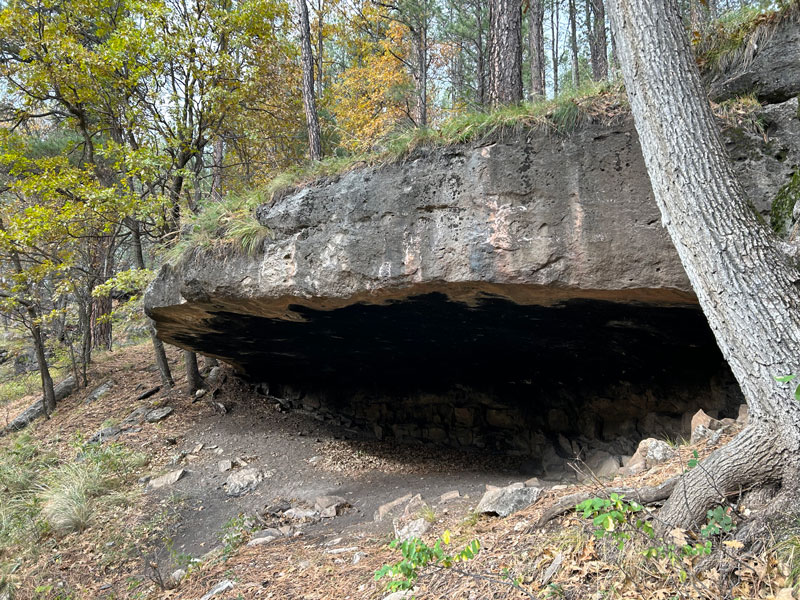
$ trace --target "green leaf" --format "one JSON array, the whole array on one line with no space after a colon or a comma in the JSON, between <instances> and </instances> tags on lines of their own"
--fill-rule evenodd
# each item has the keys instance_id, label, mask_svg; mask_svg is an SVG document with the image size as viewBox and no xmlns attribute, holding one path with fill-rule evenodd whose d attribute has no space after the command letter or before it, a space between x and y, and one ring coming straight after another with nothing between
<instances>
[{"instance_id":1,"label":"green leaf","mask_svg":"<svg viewBox=\"0 0 800 600\"><path fill-rule=\"evenodd\" d=\"M786 375L782 376L775 376L775 380L778 382L783 383L793 381L798 376L794 375Z\"/></svg>"}]
</instances>

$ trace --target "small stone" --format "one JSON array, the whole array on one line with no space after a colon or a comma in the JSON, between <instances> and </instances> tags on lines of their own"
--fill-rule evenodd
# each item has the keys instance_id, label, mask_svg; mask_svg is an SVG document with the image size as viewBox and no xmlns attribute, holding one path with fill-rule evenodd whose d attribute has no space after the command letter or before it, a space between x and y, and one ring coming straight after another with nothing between
<instances>
[{"instance_id":1,"label":"small stone","mask_svg":"<svg viewBox=\"0 0 800 600\"><path fill-rule=\"evenodd\" d=\"M367 554L363 552L359 551L353 555L352 561L352 565L357 565L361 560L367 556Z\"/></svg>"},{"instance_id":2,"label":"small stone","mask_svg":"<svg viewBox=\"0 0 800 600\"><path fill-rule=\"evenodd\" d=\"M250 540L247 544L248 547L259 546L264 545L276 539L274 536L265 536L263 537L257 537Z\"/></svg>"},{"instance_id":3,"label":"small stone","mask_svg":"<svg viewBox=\"0 0 800 600\"><path fill-rule=\"evenodd\" d=\"M174 471L173 471L156 478L150 480L149 487L153 489L157 489L174 484L188 473L183 469L179 469Z\"/></svg>"},{"instance_id":4,"label":"small stone","mask_svg":"<svg viewBox=\"0 0 800 600\"><path fill-rule=\"evenodd\" d=\"M278 529L283 536L287 537L291 536L293 530L291 526L282 526L278 528Z\"/></svg>"},{"instance_id":5,"label":"small stone","mask_svg":"<svg viewBox=\"0 0 800 600\"><path fill-rule=\"evenodd\" d=\"M440 497L440 502L443 503L451 501L460 498L460 493L458 490L454 490L442 494Z\"/></svg>"},{"instance_id":6,"label":"small stone","mask_svg":"<svg viewBox=\"0 0 800 600\"><path fill-rule=\"evenodd\" d=\"M221 383L222 377L222 368L219 366L214 366L210 371L206 378L206 382L211 386L215 386Z\"/></svg>"},{"instance_id":7,"label":"small stone","mask_svg":"<svg viewBox=\"0 0 800 600\"><path fill-rule=\"evenodd\" d=\"M223 580L203 596L200 600L209 600L213 597L226 591L230 590L234 588L234 584L229 580Z\"/></svg>"},{"instance_id":8,"label":"small stone","mask_svg":"<svg viewBox=\"0 0 800 600\"><path fill-rule=\"evenodd\" d=\"M151 411L146 414L145 420L150 423L156 423L161 421L165 419L169 416L174 412L173 407L166 407L158 408Z\"/></svg>"},{"instance_id":9,"label":"small stone","mask_svg":"<svg viewBox=\"0 0 800 600\"><path fill-rule=\"evenodd\" d=\"M205 388L199 388L195 393L195 399L199 399L206 395L207 391Z\"/></svg>"},{"instance_id":10,"label":"small stone","mask_svg":"<svg viewBox=\"0 0 800 600\"><path fill-rule=\"evenodd\" d=\"M226 459L224 460L219 461L218 466L218 470L221 472L226 472L231 470L233 466L233 464L231 460Z\"/></svg>"},{"instance_id":11,"label":"small stone","mask_svg":"<svg viewBox=\"0 0 800 600\"><path fill-rule=\"evenodd\" d=\"M136 426L143 422L151 410L145 406L140 406L135 409L120 423L120 427L124 428Z\"/></svg>"},{"instance_id":12,"label":"small stone","mask_svg":"<svg viewBox=\"0 0 800 600\"><path fill-rule=\"evenodd\" d=\"M476 512L484 514L494 514L501 517L505 517L524 508L534 503L539 497L541 493L541 488L529 487L524 487L520 488L502 488L491 490L486 492L477 507Z\"/></svg>"},{"instance_id":13,"label":"small stone","mask_svg":"<svg viewBox=\"0 0 800 600\"><path fill-rule=\"evenodd\" d=\"M347 502L344 498L337 496L320 496L315 499L314 509L319 512L321 517L325 518L329 518L337 516L341 510L350 505Z\"/></svg>"},{"instance_id":14,"label":"small stone","mask_svg":"<svg viewBox=\"0 0 800 600\"><path fill-rule=\"evenodd\" d=\"M284 512L284 516L292 519L299 520L315 520L319 515L317 511L310 509L305 509L298 507L294 507Z\"/></svg>"},{"instance_id":15,"label":"small stone","mask_svg":"<svg viewBox=\"0 0 800 600\"><path fill-rule=\"evenodd\" d=\"M87 397L83 403L88 404L97 400L108 393L112 388L113 382L109 381L104 383L98 387L93 390Z\"/></svg>"},{"instance_id":16,"label":"small stone","mask_svg":"<svg viewBox=\"0 0 800 600\"><path fill-rule=\"evenodd\" d=\"M395 527L395 537L403 541L413 538L421 538L424 533L429 529L430 525L423 517L409 522L404 526L400 528Z\"/></svg>"},{"instance_id":17,"label":"small stone","mask_svg":"<svg viewBox=\"0 0 800 600\"><path fill-rule=\"evenodd\" d=\"M388 514L392 512L404 503L408 502L413 496L409 493L379 507L374 516L374 520L378 522L382 521Z\"/></svg>"},{"instance_id":18,"label":"small stone","mask_svg":"<svg viewBox=\"0 0 800 600\"><path fill-rule=\"evenodd\" d=\"M177 569L170 575L167 587L173 589L177 588L185 577L187 573L185 569Z\"/></svg>"},{"instance_id":19,"label":"small stone","mask_svg":"<svg viewBox=\"0 0 800 600\"><path fill-rule=\"evenodd\" d=\"M88 441L90 443L101 443L106 441L110 441L116 439L120 435L122 431L119 426L111 426L102 429L93 435Z\"/></svg>"},{"instance_id":20,"label":"small stone","mask_svg":"<svg viewBox=\"0 0 800 600\"><path fill-rule=\"evenodd\" d=\"M229 475L226 481L226 494L232 497L236 497L244 495L256 489L263 478L261 471L255 468L247 468Z\"/></svg>"},{"instance_id":21,"label":"small stone","mask_svg":"<svg viewBox=\"0 0 800 600\"><path fill-rule=\"evenodd\" d=\"M712 430L718 428L713 426L719 422L707 414L701 409L696 412L692 418L691 423L691 430L692 434L700 425L708 429Z\"/></svg>"}]
</instances>

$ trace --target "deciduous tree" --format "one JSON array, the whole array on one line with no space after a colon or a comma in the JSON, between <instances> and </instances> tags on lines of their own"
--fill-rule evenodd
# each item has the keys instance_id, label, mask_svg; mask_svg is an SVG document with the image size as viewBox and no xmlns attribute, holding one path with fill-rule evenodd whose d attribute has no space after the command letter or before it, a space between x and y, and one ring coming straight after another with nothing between
<instances>
[{"instance_id":1,"label":"deciduous tree","mask_svg":"<svg viewBox=\"0 0 800 600\"><path fill-rule=\"evenodd\" d=\"M800 467L800 404L787 384L779 382L775 377L800 373L800 274L797 263L753 210L730 165L680 17L676 0L609 0L609 9L623 74L652 187L666 227L723 354L738 381L750 409L750 424L730 442L684 476L659 515L668 525L685 527L697 523L721 497L751 486L780 483L782 491L762 517L796 515Z\"/></svg>"}]
</instances>

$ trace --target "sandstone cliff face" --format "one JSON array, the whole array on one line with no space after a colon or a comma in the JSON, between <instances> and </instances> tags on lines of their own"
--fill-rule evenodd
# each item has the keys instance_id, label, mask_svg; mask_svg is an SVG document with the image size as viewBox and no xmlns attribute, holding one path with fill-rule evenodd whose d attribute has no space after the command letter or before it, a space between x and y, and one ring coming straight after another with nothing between
<instances>
[{"instance_id":1,"label":"sandstone cliff face","mask_svg":"<svg viewBox=\"0 0 800 600\"><path fill-rule=\"evenodd\" d=\"M590 124L567 136L529 131L499 142L483 145L421 151L403 163L355 170L331 181L301 189L257 210L256 217L271 235L257 256L194 254L162 270L146 295L146 310L154 318L164 339L173 343L178 333L189 334L187 327L204 327L195 317L176 328L169 323L183 314L227 310L269 317L291 318L290 304L327 309L363 302L374 303L438 290L455 299L468 299L486 293L524 303L550 303L572 297L660 303L694 303L694 299L676 254L660 222L631 121L610 125ZM728 148L746 191L761 214L768 214L771 200L800 162L800 122L795 117L796 101L764 108L764 136L734 127L725 131Z\"/></svg>"},{"instance_id":2,"label":"sandstone cliff face","mask_svg":"<svg viewBox=\"0 0 800 600\"><path fill-rule=\"evenodd\" d=\"M529 131L490 143L421 151L402 163L361 169L285 195L255 213L271 235L256 256L193 254L161 271L145 296L146 309L165 341L222 359L295 404L339 415L349 423L374 427L376 434L541 453L548 435L562 433L609 441L624 436L683 433L683 415L700 405L711 411L731 411L738 400L734 388L675 252L661 224L631 121L586 125L567 136ZM766 214L772 197L800 163L800 129L794 101L764 108L764 136L736 127L726 129L727 145L743 183L758 210Z\"/></svg>"}]
</instances>

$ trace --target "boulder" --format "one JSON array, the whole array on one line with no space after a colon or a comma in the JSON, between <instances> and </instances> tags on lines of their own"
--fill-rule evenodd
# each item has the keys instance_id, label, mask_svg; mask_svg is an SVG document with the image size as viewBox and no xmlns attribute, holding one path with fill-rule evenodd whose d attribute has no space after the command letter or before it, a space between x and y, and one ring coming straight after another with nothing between
<instances>
[{"instance_id":1,"label":"boulder","mask_svg":"<svg viewBox=\"0 0 800 600\"><path fill-rule=\"evenodd\" d=\"M511 486L504 488L498 488L486 492L479 503L476 509L476 513L487 514L491 514L503 517L507 516L531 505L538 499L541 493L541 488L531 487L518 487Z\"/></svg>"}]
</instances>

